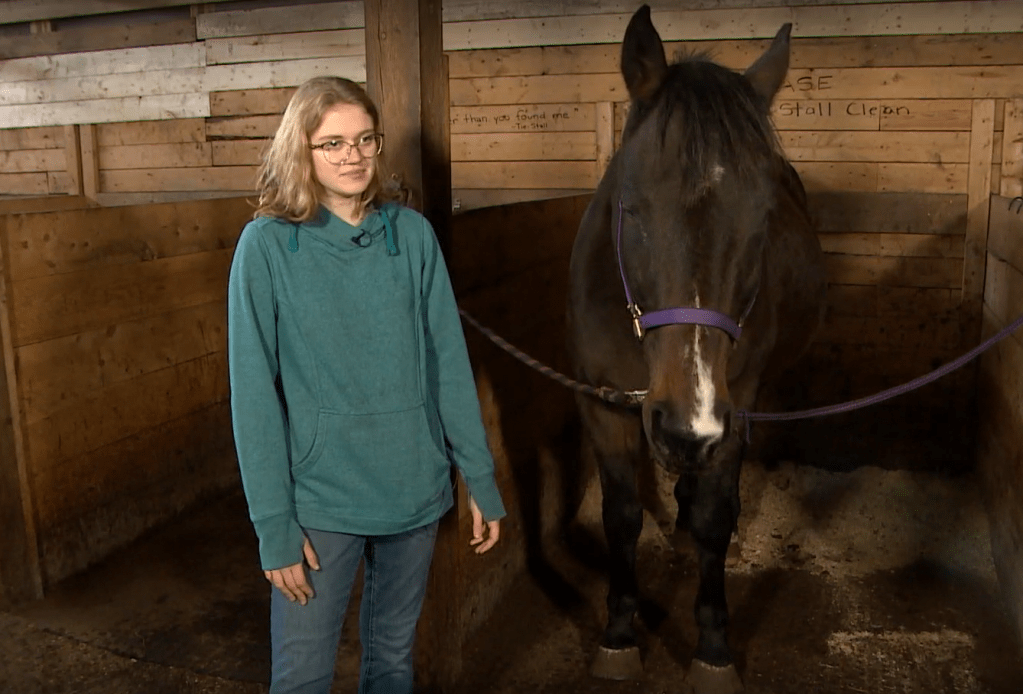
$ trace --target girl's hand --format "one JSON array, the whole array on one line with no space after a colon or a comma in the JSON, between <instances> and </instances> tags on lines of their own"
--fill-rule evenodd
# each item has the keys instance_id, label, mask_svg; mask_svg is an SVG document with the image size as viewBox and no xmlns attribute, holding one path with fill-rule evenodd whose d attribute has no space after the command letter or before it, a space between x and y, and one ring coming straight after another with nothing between
<instances>
[{"instance_id":1,"label":"girl's hand","mask_svg":"<svg viewBox=\"0 0 1023 694\"><path fill-rule=\"evenodd\" d=\"M278 569L264 571L265 577L291 602L297 601L304 606L308 600L314 597L314 591L307 579L305 568L306 563L314 570L319 571L320 567L317 556L308 538L305 538L303 546L303 554L306 561Z\"/></svg>"},{"instance_id":2,"label":"girl's hand","mask_svg":"<svg viewBox=\"0 0 1023 694\"><path fill-rule=\"evenodd\" d=\"M476 546L475 553L482 554L486 552L490 549L498 542L500 534L500 520L489 521L484 522L482 513L471 495L469 495L470 510L473 521L473 538L470 542L470 546ZM484 535L484 530L486 530L486 538Z\"/></svg>"}]
</instances>

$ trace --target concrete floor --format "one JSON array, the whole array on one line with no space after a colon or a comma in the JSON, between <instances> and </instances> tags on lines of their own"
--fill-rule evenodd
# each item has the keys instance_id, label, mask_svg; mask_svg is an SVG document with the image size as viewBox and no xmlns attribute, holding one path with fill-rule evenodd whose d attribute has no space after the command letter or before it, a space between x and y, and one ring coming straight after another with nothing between
<instances>
[{"instance_id":1,"label":"concrete floor","mask_svg":"<svg viewBox=\"0 0 1023 694\"><path fill-rule=\"evenodd\" d=\"M791 468L748 475L743 562L728 572L733 622L732 639L749 694L1019 694L1023 689L1023 657L992 586L981 516L965 482L867 469L844 475ZM268 586L258 568L256 546L241 493L232 493L154 532L108 560L54 588L45 599L0 613L0 692L7 694L258 694L265 691L268 668ZM644 600L641 621L647 675L639 682L603 682L588 677L588 662L602 629L604 581L595 499L587 499L574 530L548 547L545 572L521 577L471 644L461 694L678 692L695 636L690 614L696 579L694 558L675 554L650 518L640 548L640 576ZM355 692L358 646L350 640L341 647L334 692Z\"/></svg>"}]
</instances>

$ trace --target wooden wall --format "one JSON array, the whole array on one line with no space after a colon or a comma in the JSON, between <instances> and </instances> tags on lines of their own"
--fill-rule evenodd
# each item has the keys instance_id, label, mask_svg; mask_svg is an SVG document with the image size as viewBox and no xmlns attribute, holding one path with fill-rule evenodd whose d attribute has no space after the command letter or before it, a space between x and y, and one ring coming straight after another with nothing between
<instances>
[{"instance_id":1,"label":"wooden wall","mask_svg":"<svg viewBox=\"0 0 1023 694\"><path fill-rule=\"evenodd\" d=\"M1023 429L1023 331L1016 331L982 357L979 382L980 421L978 453L978 465L982 473L991 526L992 550L1005 602L1023 639L1023 438L1020 434ZM1023 199L1017 198L1011 208L1008 197L992 197L992 215L989 236L984 303L984 335L990 336L1023 314L1023 209Z\"/></svg>"},{"instance_id":2,"label":"wooden wall","mask_svg":"<svg viewBox=\"0 0 1023 694\"><path fill-rule=\"evenodd\" d=\"M229 419L226 365L226 280L235 240L252 211L250 200L241 199L11 214L0 217L0 248L3 258L3 337L14 455L0 461L4 480L18 483L6 489L4 513L12 519L4 533L27 538L29 563L44 586L77 571L209 493L234 483L237 477ZM5 546L0 567L12 569L11 548Z\"/></svg>"}]
</instances>

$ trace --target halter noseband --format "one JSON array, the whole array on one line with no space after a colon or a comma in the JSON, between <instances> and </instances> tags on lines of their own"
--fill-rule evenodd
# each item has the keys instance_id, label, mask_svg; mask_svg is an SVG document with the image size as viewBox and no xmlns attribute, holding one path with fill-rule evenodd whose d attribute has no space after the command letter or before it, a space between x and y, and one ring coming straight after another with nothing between
<instances>
[{"instance_id":1,"label":"halter noseband","mask_svg":"<svg viewBox=\"0 0 1023 694\"><path fill-rule=\"evenodd\" d=\"M756 292L738 322L723 313L712 309L694 308L670 308L644 313L633 298L625 273L622 252L622 203L620 198L618 204L617 259L627 301L627 308L632 316L634 333L639 341L643 339L647 330L665 325L680 324L691 324L717 328L728 334L734 342L738 340L742 331L742 325L752 309L756 299Z\"/></svg>"}]
</instances>

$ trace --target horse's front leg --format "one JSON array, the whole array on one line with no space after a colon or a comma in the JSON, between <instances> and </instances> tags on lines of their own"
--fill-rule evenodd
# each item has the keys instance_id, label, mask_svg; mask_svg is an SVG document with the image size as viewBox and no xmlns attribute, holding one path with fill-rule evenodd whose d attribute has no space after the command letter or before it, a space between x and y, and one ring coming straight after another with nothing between
<instances>
[{"instance_id":1,"label":"horse's front leg","mask_svg":"<svg viewBox=\"0 0 1023 694\"><path fill-rule=\"evenodd\" d=\"M690 529L698 549L700 580L695 606L695 616L699 632L698 642L688 678L695 694L739 694L745 690L735 669L727 640L728 610L725 593L725 561L738 516L738 487L743 445L734 436L719 447L709 465L697 473L690 508Z\"/></svg>"},{"instance_id":2,"label":"horse's front leg","mask_svg":"<svg viewBox=\"0 0 1023 694\"><path fill-rule=\"evenodd\" d=\"M587 432L592 453L596 458L602 490L602 522L608 547L608 566L609 584L607 598L608 621L592 669L593 676L618 680L639 678L642 674L642 665L636 638L634 620L638 606L638 590L636 576L636 551L643 520L643 512L637 489L635 460L645 450L640 421L637 417L602 411L588 418Z\"/></svg>"}]
</instances>

